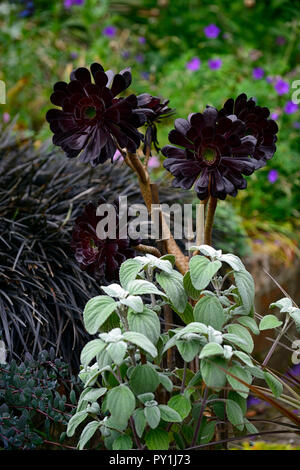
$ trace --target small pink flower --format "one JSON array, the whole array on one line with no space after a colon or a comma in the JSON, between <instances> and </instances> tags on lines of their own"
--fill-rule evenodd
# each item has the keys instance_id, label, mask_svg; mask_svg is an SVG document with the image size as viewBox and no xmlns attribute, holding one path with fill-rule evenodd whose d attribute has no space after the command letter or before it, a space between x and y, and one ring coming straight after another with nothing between
<instances>
[{"instance_id":1,"label":"small pink flower","mask_svg":"<svg viewBox=\"0 0 300 470\"><path fill-rule=\"evenodd\" d=\"M273 184L277 181L279 174L277 170L275 169L271 169L268 174L268 181L272 184Z\"/></svg>"},{"instance_id":2,"label":"small pink flower","mask_svg":"<svg viewBox=\"0 0 300 470\"><path fill-rule=\"evenodd\" d=\"M113 158L113 160L114 162L119 161L123 161L123 157L120 152L121 151L117 150L114 155Z\"/></svg>"},{"instance_id":3,"label":"small pink flower","mask_svg":"<svg viewBox=\"0 0 300 470\"><path fill-rule=\"evenodd\" d=\"M264 75L264 69L263 69L260 67L256 67L255 69L254 67L252 74L254 79L257 80L262 79Z\"/></svg>"},{"instance_id":4,"label":"small pink flower","mask_svg":"<svg viewBox=\"0 0 300 470\"><path fill-rule=\"evenodd\" d=\"M278 79L275 84L274 87L276 91L278 94L279 95L287 94L289 91L289 83L281 79Z\"/></svg>"},{"instance_id":5,"label":"small pink flower","mask_svg":"<svg viewBox=\"0 0 300 470\"><path fill-rule=\"evenodd\" d=\"M8 123L10 121L10 117L9 113L5 112L3 114L3 121L4 123Z\"/></svg>"},{"instance_id":6,"label":"small pink flower","mask_svg":"<svg viewBox=\"0 0 300 470\"><path fill-rule=\"evenodd\" d=\"M297 104L292 101L289 101L285 104L284 111L287 114L292 114L298 111L298 104Z\"/></svg>"},{"instance_id":7,"label":"small pink flower","mask_svg":"<svg viewBox=\"0 0 300 470\"><path fill-rule=\"evenodd\" d=\"M157 156L154 156L150 157L148 164L149 168L156 168L160 167L160 162Z\"/></svg>"},{"instance_id":8,"label":"small pink flower","mask_svg":"<svg viewBox=\"0 0 300 470\"><path fill-rule=\"evenodd\" d=\"M220 32L220 28L218 28L218 26L214 24L210 24L204 28L204 33L206 37L210 39L215 38L217 38Z\"/></svg>"},{"instance_id":9,"label":"small pink flower","mask_svg":"<svg viewBox=\"0 0 300 470\"><path fill-rule=\"evenodd\" d=\"M218 58L214 58L216 59L212 59L208 60L208 64L210 69L213 70L218 70L222 65L222 59Z\"/></svg>"},{"instance_id":10,"label":"small pink flower","mask_svg":"<svg viewBox=\"0 0 300 470\"><path fill-rule=\"evenodd\" d=\"M199 69L201 65L201 62L199 58L197 57L193 57L190 61L186 63L186 68L191 71L195 71Z\"/></svg>"},{"instance_id":11,"label":"small pink flower","mask_svg":"<svg viewBox=\"0 0 300 470\"><path fill-rule=\"evenodd\" d=\"M278 112L275 112L271 113L271 119L276 120L278 119L279 115L279 113Z\"/></svg>"}]
</instances>

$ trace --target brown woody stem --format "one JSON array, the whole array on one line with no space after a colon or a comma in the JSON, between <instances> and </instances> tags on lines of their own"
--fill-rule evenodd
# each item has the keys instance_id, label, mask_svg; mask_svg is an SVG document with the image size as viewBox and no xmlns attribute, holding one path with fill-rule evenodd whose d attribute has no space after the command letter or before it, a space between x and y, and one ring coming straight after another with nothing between
<instances>
[{"instance_id":1,"label":"brown woody stem","mask_svg":"<svg viewBox=\"0 0 300 470\"><path fill-rule=\"evenodd\" d=\"M217 205L217 203L218 199L212 196L210 196L208 206L206 219L204 235L204 244L212 246L212 232L214 217L215 212Z\"/></svg>"},{"instance_id":2,"label":"brown woody stem","mask_svg":"<svg viewBox=\"0 0 300 470\"><path fill-rule=\"evenodd\" d=\"M135 247L136 250L141 252L144 253L148 253L153 255L157 257L161 257L161 253L160 252L156 247L140 244Z\"/></svg>"},{"instance_id":3,"label":"brown woody stem","mask_svg":"<svg viewBox=\"0 0 300 470\"><path fill-rule=\"evenodd\" d=\"M151 215L152 198L151 181L147 170L137 155L129 152L123 157L125 162L130 168L134 170L138 177L140 187L142 195L148 211ZM184 275L188 269L188 257L185 256L180 249L170 233L169 239L165 240L165 244L167 252L175 255L176 259L176 264L179 270ZM162 214L161 219L163 227L166 227L166 223Z\"/></svg>"},{"instance_id":4,"label":"brown woody stem","mask_svg":"<svg viewBox=\"0 0 300 470\"><path fill-rule=\"evenodd\" d=\"M144 163L144 167L147 168L148 166L149 160L151 153L151 146L147 146L145 156Z\"/></svg>"}]
</instances>

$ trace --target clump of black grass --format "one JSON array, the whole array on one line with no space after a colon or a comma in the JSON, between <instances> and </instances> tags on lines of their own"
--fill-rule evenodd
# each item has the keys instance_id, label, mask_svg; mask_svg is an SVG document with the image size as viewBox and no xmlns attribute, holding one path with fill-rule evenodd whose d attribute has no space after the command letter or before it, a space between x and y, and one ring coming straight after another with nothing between
<instances>
[{"instance_id":1,"label":"clump of black grass","mask_svg":"<svg viewBox=\"0 0 300 470\"><path fill-rule=\"evenodd\" d=\"M21 359L26 351L34 356L40 351L54 346L57 355L74 367L78 367L79 352L89 339L82 323L82 312L87 301L92 297L100 293L99 284L85 272L81 270L70 247L71 234L75 220L89 200L97 201L101 195L109 201L120 195L128 196L128 203L142 202L134 176L125 165L116 164L112 171L111 165L102 165L101 170L84 167L76 161L65 159L58 150L49 150L49 143L36 148L30 140L14 135L10 127L4 131L0 129L0 327L10 358ZM160 186L161 202L174 201L175 194ZM177 201L182 196L177 195Z\"/></svg>"}]
</instances>

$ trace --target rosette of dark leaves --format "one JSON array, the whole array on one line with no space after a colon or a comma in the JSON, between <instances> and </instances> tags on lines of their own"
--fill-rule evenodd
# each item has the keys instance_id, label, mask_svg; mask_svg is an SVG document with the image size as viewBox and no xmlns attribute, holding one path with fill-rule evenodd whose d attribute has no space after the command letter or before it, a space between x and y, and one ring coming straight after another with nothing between
<instances>
[{"instance_id":1,"label":"rosette of dark leaves","mask_svg":"<svg viewBox=\"0 0 300 470\"><path fill-rule=\"evenodd\" d=\"M134 246L138 244L141 240L132 240L129 236L126 238L120 238L108 237L104 239L98 237L97 232L97 225L106 216L100 216L96 215L96 206L91 202L86 205L82 215L77 218L73 229L71 247L75 252L75 257L81 268L97 279L104 277L109 281L117 278L120 265L126 260L135 256L135 251ZM118 237L119 229L119 225L118 208L117 204L113 204L116 215L116 234ZM102 198L98 201L98 205L107 203L106 199Z\"/></svg>"},{"instance_id":2,"label":"rosette of dark leaves","mask_svg":"<svg viewBox=\"0 0 300 470\"><path fill-rule=\"evenodd\" d=\"M113 157L117 149L117 144L122 148L127 148L130 152L135 153L143 137L136 128L144 124L146 118L142 110L138 109L137 97L133 94L125 98L116 98L117 95L127 89L131 83L132 77L129 69L125 69L116 75L110 70L105 72L101 64L93 63L90 68L91 72L86 68L81 67L72 72L70 78L70 83L58 82L54 85L54 91L50 98L51 102L62 109L50 109L47 113L46 117L54 134L53 139L54 144L61 147L66 153L68 157L79 157L81 162L90 162L93 167Z\"/></svg>"},{"instance_id":3,"label":"rosette of dark leaves","mask_svg":"<svg viewBox=\"0 0 300 470\"><path fill-rule=\"evenodd\" d=\"M276 150L276 146L278 127L276 121L269 119L270 113L269 108L257 106L255 100L252 98L248 99L246 94L243 93L234 100L233 98L228 99L219 113L219 117L235 115L239 119L244 122L247 132L253 135L257 140L255 151L252 156L257 160L256 167L257 169L265 166L267 161L272 158Z\"/></svg>"},{"instance_id":4,"label":"rosette of dark leaves","mask_svg":"<svg viewBox=\"0 0 300 470\"><path fill-rule=\"evenodd\" d=\"M156 124L160 123L162 119L165 119L171 116L175 113L174 109L168 107L169 100L165 100L147 93L143 93L137 97L138 103L139 108L145 113L147 119L146 122L146 129L143 152L146 154L146 149L149 148L151 149L151 145L153 144L157 152L160 152L159 143L157 137L157 129Z\"/></svg>"},{"instance_id":5,"label":"rosette of dark leaves","mask_svg":"<svg viewBox=\"0 0 300 470\"><path fill-rule=\"evenodd\" d=\"M243 175L251 175L256 168L256 159L249 157L254 155L257 143L257 139L252 135L247 135L247 129L245 123L233 115L220 117L216 109L208 106L203 113L196 113L189 116L188 120L182 119L175 119L175 129L169 133L169 141L180 147L166 146L161 151L167 158L164 162L164 166L174 177L173 186L189 190L193 185L198 197L204 201L209 195L223 200L228 195L236 196L238 189L246 189L247 183Z\"/></svg>"}]
</instances>

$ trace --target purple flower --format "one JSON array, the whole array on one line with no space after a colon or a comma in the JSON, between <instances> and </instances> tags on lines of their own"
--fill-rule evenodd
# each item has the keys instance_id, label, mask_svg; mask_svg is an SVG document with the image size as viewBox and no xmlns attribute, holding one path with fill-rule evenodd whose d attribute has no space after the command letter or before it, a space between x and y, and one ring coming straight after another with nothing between
<instances>
[{"instance_id":1,"label":"purple flower","mask_svg":"<svg viewBox=\"0 0 300 470\"><path fill-rule=\"evenodd\" d=\"M219 70L217 69L221 68L222 64L222 59L218 58L214 59L212 59L208 60L208 64L210 69L213 70Z\"/></svg>"},{"instance_id":2,"label":"purple flower","mask_svg":"<svg viewBox=\"0 0 300 470\"><path fill-rule=\"evenodd\" d=\"M186 63L186 68L191 71L195 71L199 69L201 65L201 62L199 58L197 57L193 57L190 61Z\"/></svg>"},{"instance_id":3,"label":"purple flower","mask_svg":"<svg viewBox=\"0 0 300 470\"><path fill-rule=\"evenodd\" d=\"M145 71L142 71L140 74L141 78L144 80L149 80L150 76L149 72Z\"/></svg>"},{"instance_id":4,"label":"purple flower","mask_svg":"<svg viewBox=\"0 0 300 470\"><path fill-rule=\"evenodd\" d=\"M289 83L281 79L278 79L275 84L274 87L279 96L287 93L289 92Z\"/></svg>"},{"instance_id":5,"label":"purple flower","mask_svg":"<svg viewBox=\"0 0 300 470\"><path fill-rule=\"evenodd\" d=\"M116 34L116 28L114 26L110 25L111 26L107 26L102 30L102 34L108 37L114 37Z\"/></svg>"},{"instance_id":6,"label":"purple flower","mask_svg":"<svg viewBox=\"0 0 300 470\"><path fill-rule=\"evenodd\" d=\"M262 79L264 75L264 69L263 69L259 67L253 69L253 73L252 74L254 79L257 80Z\"/></svg>"},{"instance_id":7,"label":"purple flower","mask_svg":"<svg viewBox=\"0 0 300 470\"><path fill-rule=\"evenodd\" d=\"M272 184L274 184L277 180L279 175L277 170L273 169L271 169L268 174L268 181Z\"/></svg>"},{"instance_id":8,"label":"purple flower","mask_svg":"<svg viewBox=\"0 0 300 470\"><path fill-rule=\"evenodd\" d=\"M273 82L273 78L271 76L267 76L266 78L266 82L270 84L271 83Z\"/></svg>"},{"instance_id":9,"label":"purple flower","mask_svg":"<svg viewBox=\"0 0 300 470\"><path fill-rule=\"evenodd\" d=\"M140 37L139 36L138 41L140 44L145 44L146 42L146 38L144 37Z\"/></svg>"},{"instance_id":10,"label":"purple flower","mask_svg":"<svg viewBox=\"0 0 300 470\"><path fill-rule=\"evenodd\" d=\"M279 45L284 45L286 43L286 39L282 36L278 36L276 39L276 44Z\"/></svg>"},{"instance_id":11,"label":"purple flower","mask_svg":"<svg viewBox=\"0 0 300 470\"><path fill-rule=\"evenodd\" d=\"M10 117L9 113L5 112L3 114L3 121L4 123L8 123L10 121Z\"/></svg>"},{"instance_id":12,"label":"purple flower","mask_svg":"<svg viewBox=\"0 0 300 470\"><path fill-rule=\"evenodd\" d=\"M206 37L211 39L212 38L217 38L220 33L220 29L214 24L210 24L204 28L204 33Z\"/></svg>"},{"instance_id":13,"label":"purple flower","mask_svg":"<svg viewBox=\"0 0 300 470\"><path fill-rule=\"evenodd\" d=\"M296 129L300 129L300 122L297 121L293 123L293 127Z\"/></svg>"},{"instance_id":14,"label":"purple flower","mask_svg":"<svg viewBox=\"0 0 300 470\"><path fill-rule=\"evenodd\" d=\"M250 395L247 400L247 407L250 407L255 405L263 403L262 402L262 400L257 398Z\"/></svg>"},{"instance_id":15,"label":"purple flower","mask_svg":"<svg viewBox=\"0 0 300 470\"><path fill-rule=\"evenodd\" d=\"M140 63L140 64L144 63L144 61L145 59L143 54L137 54L135 57L136 62Z\"/></svg>"},{"instance_id":16,"label":"purple flower","mask_svg":"<svg viewBox=\"0 0 300 470\"><path fill-rule=\"evenodd\" d=\"M289 373L293 374L295 376L300 376L300 364L298 364L294 366L289 369Z\"/></svg>"},{"instance_id":17,"label":"purple flower","mask_svg":"<svg viewBox=\"0 0 300 470\"><path fill-rule=\"evenodd\" d=\"M76 60L78 57L78 53L74 51L72 52L70 52L70 57L72 60Z\"/></svg>"},{"instance_id":18,"label":"purple flower","mask_svg":"<svg viewBox=\"0 0 300 470\"><path fill-rule=\"evenodd\" d=\"M130 52L127 50L123 50L121 53L122 58L126 60L127 59L130 57Z\"/></svg>"},{"instance_id":19,"label":"purple flower","mask_svg":"<svg viewBox=\"0 0 300 470\"><path fill-rule=\"evenodd\" d=\"M292 101L287 101L284 108L284 112L287 114L291 114L295 113L299 109L297 104Z\"/></svg>"},{"instance_id":20,"label":"purple flower","mask_svg":"<svg viewBox=\"0 0 300 470\"><path fill-rule=\"evenodd\" d=\"M64 0L64 7L67 9L71 8L74 5L82 5L84 4L84 0Z\"/></svg>"},{"instance_id":21,"label":"purple flower","mask_svg":"<svg viewBox=\"0 0 300 470\"><path fill-rule=\"evenodd\" d=\"M273 112L275 113L271 113L270 117L272 118L270 119L277 120L279 116L279 113L277 112Z\"/></svg>"}]
</instances>

